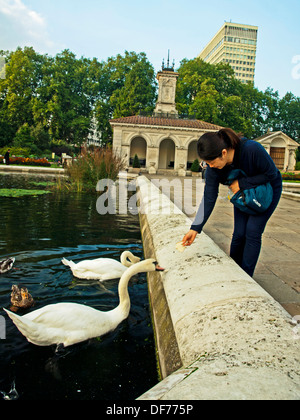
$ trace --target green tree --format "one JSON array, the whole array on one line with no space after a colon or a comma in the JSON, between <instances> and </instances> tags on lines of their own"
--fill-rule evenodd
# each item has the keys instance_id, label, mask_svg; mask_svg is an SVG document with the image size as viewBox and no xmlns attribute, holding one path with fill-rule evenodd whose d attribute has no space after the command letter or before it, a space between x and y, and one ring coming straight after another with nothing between
<instances>
[{"instance_id":1,"label":"green tree","mask_svg":"<svg viewBox=\"0 0 300 420\"><path fill-rule=\"evenodd\" d=\"M244 121L241 130L246 133L249 137L254 138L258 137L262 134L263 130L263 121L262 113L263 93L261 92L250 83L240 84L239 87L240 91L239 95L242 99L240 111L242 114Z\"/></svg>"},{"instance_id":2,"label":"green tree","mask_svg":"<svg viewBox=\"0 0 300 420\"><path fill-rule=\"evenodd\" d=\"M52 66L52 72L50 82L46 96L48 97L46 109L47 109L46 116L48 120L50 136L57 140L62 139L70 143L81 143L86 140L90 123L90 115L92 110L91 95L86 95L85 90L88 73L87 67L88 62L84 59L77 60L75 55L68 50L66 50L56 56Z\"/></svg>"},{"instance_id":3,"label":"green tree","mask_svg":"<svg viewBox=\"0 0 300 420\"><path fill-rule=\"evenodd\" d=\"M288 92L281 100L278 93L269 88L264 92L259 91L250 83L244 84L235 78L233 69L227 64L212 65L197 58L192 60L183 59L178 70L179 74L176 97L177 108L180 116L192 116L205 121L223 126L228 126L248 137L255 138L267 132L268 129L281 130L296 140L299 139L300 125L299 120L300 116L299 105L300 99Z\"/></svg>"},{"instance_id":4,"label":"green tree","mask_svg":"<svg viewBox=\"0 0 300 420\"><path fill-rule=\"evenodd\" d=\"M36 126L32 127L31 126L30 134L31 138L32 138L35 145L38 150L42 151L50 148L50 136L47 130L47 128L46 130L40 122Z\"/></svg>"},{"instance_id":5,"label":"green tree","mask_svg":"<svg viewBox=\"0 0 300 420\"><path fill-rule=\"evenodd\" d=\"M191 169L192 172L199 172L200 168L199 160L197 159L196 158L192 164Z\"/></svg>"},{"instance_id":6,"label":"green tree","mask_svg":"<svg viewBox=\"0 0 300 420\"><path fill-rule=\"evenodd\" d=\"M198 58L191 60L183 60L178 71L179 75L176 99L177 103L177 108L181 116L185 115L189 115L208 122L218 124L224 126L229 126L238 131L245 131L249 134L251 126L252 109L246 109L243 99L247 90L254 89L250 86L244 87L242 83L235 79L233 69L227 64L211 65Z\"/></svg>"},{"instance_id":7,"label":"green tree","mask_svg":"<svg viewBox=\"0 0 300 420\"><path fill-rule=\"evenodd\" d=\"M92 125L92 117L96 117L99 132L104 143L112 142L112 131L109 119L142 113L152 114L155 104L157 86L153 67L149 62L145 54L125 51L124 55L108 58L107 62L100 62L96 59L78 58L70 50L65 50L53 57L39 54L31 47L17 48L14 52L0 51L0 54L6 58L6 79L0 79L0 147L15 143L20 145L23 141L32 151L45 150L51 145L62 145L69 148L74 144L80 145L86 140ZM231 127L249 137L255 138L271 130L281 130L300 143L300 99L289 92L282 98L271 87L262 92L249 83L244 84L235 78L233 69L227 64L212 65L197 58L192 60L183 59L180 65L176 96L176 105L181 117L191 116L208 122Z\"/></svg>"},{"instance_id":8,"label":"green tree","mask_svg":"<svg viewBox=\"0 0 300 420\"><path fill-rule=\"evenodd\" d=\"M275 131L280 130L279 105L279 95L278 91L274 92L273 88L267 88L264 93L263 96L261 108L261 112L263 120L261 128L262 133L267 132L269 128Z\"/></svg>"},{"instance_id":9,"label":"green tree","mask_svg":"<svg viewBox=\"0 0 300 420\"><path fill-rule=\"evenodd\" d=\"M212 123L219 118L219 111L218 106L219 98L219 94L215 88L211 83L210 80L206 80L200 85L200 90L196 93L195 97L188 110L190 115L192 115L196 118Z\"/></svg>"},{"instance_id":10,"label":"green tree","mask_svg":"<svg viewBox=\"0 0 300 420\"><path fill-rule=\"evenodd\" d=\"M181 61L181 64L178 70L179 76L177 85L176 98L177 110L182 114L188 114L193 115L194 111L193 105L198 93L198 99L199 95L205 97L205 92L200 92L209 88L210 96L213 95L218 104L221 100L221 95L227 96L231 94L236 94L235 91L237 83L236 79L234 77L233 69L227 64L212 65L203 61L199 57L192 60L185 59Z\"/></svg>"},{"instance_id":11,"label":"green tree","mask_svg":"<svg viewBox=\"0 0 300 420\"><path fill-rule=\"evenodd\" d=\"M45 63L43 70L43 82L38 90L38 97L35 99L33 107L35 124L40 123L49 130L52 140L62 140L70 144L75 143L79 145L85 141L88 135L94 106L96 101L99 97L101 64L95 59L91 60L84 58L77 59L75 55L68 50L65 50L54 58L49 58Z\"/></svg>"},{"instance_id":12,"label":"green tree","mask_svg":"<svg viewBox=\"0 0 300 420\"><path fill-rule=\"evenodd\" d=\"M147 59L145 53L138 53L125 51L125 56L118 55L115 57L111 57L103 65L101 71L101 96L98 100L95 107L95 114L98 121L98 127L102 134L102 138L104 142L110 142L112 139L112 131L109 123L109 119L132 115L135 115L141 111L150 113L154 110L156 95L156 85L154 68Z\"/></svg>"},{"instance_id":13,"label":"green tree","mask_svg":"<svg viewBox=\"0 0 300 420\"><path fill-rule=\"evenodd\" d=\"M24 123L18 130L14 138L13 143L13 147L19 148L23 147L24 148L31 148L34 143L34 140L31 134L31 130L28 124Z\"/></svg>"},{"instance_id":14,"label":"green tree","mask_svg":"<svg viewBox=\"0 0 300 420\"><path fill-rule=\"evenodd\" d=\"M10 144L15 135L17 131L17 127L15 125L8 123L8 122L5 117L5 111L4 113L2 109L0 109L0 148Z\"/></svg>"},{"instance_id":15,"label":"green tree","mask_svg":"<svg viewBox=\"0 0 300 420\"><path fill-rule=\"evenodd\" d=\"M98 129L100 133L101 131L101 137L102 141L104 144L112 142L112 138L113 134L111 126L109 122L109 121L112 117L112 114L113 110L108 101L102 100L98 100L95 107L95 117L98 123Z\"/></svg>"},{"instance_id":16,"label":"green tree","mask_svg":"<svg viewBox=\"0 0 300 420\"><path fill-rule=\"evenodd\" d=\"M300 98L294 96L290 91L279 101L279 111L281 126L281 130L292 138L300 143Z\"/></svg>"},{"instance_id":17,"label":"green tree","mask_svg":"<svg viewBox=\"0 0 300 420\"><path fill-rule=\"evenodd\" d=\"M14 52L10 54L6 67L6 78L2 80L0 86L1 94L5 96L2 110L9 123L20 128L25 123L32 125L33 121L32 104L33 99L37 94L37 89L41 82L42 74L43 56L35 52L33 48L25 47L23 51L20 47Z\"/></svg>"},{"instance_id":18,"label":"green tree","mask_svg":"<svg viewBox=\"0 0 300 420\"><path fill-rule=\"evenodd\" d=\"M138 157L137 154L135 154L132 165L133 168L140 168L140 162Z\"/></svg>"},{"instance_id":19,"label":"green tree","mask_svg":"<svg viewBox=\"0 0 300 420\"><path fill-rule=\"evenodd\" d=\"M114 117L116 118L124 116L136 115L141 109L145 112L152 112L154 108L155 92L155 83L154 85L155 76L153 67L147 62L145 54L142 53L137 56L137 61L133 63L131 68L125 76L124 84L120 89L115 90L110 100L111 104L114 109Z\"/></svg>"},{"instance_id":20,"label":"green tree","mask_svg":"<svg viewBox=\"0 0 300 420\"><path fill-rule=\"evenodd\" d=\"M1 52L6 58L6 78L0 80L0 144L10 144L15 136L19 128L26 124L32 126L34 120L33 115L32 104L34 99L37 94L37 89L40 85L42 80L42 70L44 59L42 55L36 53L32 48L26 47L23 49L19 48L14 52Z\"/></svg>"}]
</instances>

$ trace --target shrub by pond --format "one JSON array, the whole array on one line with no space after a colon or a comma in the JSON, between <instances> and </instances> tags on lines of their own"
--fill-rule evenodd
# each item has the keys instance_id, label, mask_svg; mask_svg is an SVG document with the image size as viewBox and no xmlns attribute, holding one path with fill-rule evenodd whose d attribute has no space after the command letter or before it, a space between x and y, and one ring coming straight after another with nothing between
<instances>
[{"instance_id":1,"label":"shrub by pond","mask_svg":"<svg viewBox=\"0 0 300 420\"><path fill-rule=\"evenodd\" d=\"M81 155L66 168L67 179L60 179L58 186L58 189L81 192L84 191L94 191L99 180L104 179L111 179L115 181L119 173L125 166L124 159L120 157L109 147L105 148L98 148L91 150L85 149L87 148L82 149Z\"/></svg>"}]
</instances>

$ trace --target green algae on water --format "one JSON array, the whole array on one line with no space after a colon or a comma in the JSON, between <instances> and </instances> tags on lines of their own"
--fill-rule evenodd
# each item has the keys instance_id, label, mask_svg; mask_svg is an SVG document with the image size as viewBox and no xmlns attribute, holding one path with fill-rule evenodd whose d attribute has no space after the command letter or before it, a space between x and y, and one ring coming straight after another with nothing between
<instances>
[{"instance_id":1,"label":"green algae on water","mask_svg":"<svg viewBox=\"0 0 300 420\"><path fill-rule=\"evenodd\" d=\"M17 198L27 196L36 196L51 193L50 191L44 190L36 190L18 189L0 189L0 197L8 197Z\"/></svg>"}]
</instances>

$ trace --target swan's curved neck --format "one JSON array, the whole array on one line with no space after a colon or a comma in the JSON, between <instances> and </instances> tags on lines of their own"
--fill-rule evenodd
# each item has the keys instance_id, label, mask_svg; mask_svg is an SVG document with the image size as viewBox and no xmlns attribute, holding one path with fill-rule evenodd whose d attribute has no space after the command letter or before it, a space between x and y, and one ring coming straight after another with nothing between
<instances>
[{"instance_id":1,"label":"swan's curved neck","mask_svg":"<svg viewBox=\"0 0 300 420\"><path fill-rule=\"evenodd\" d=\"M130 257L132 257L132 254L130 252L126 251L122 253L121 258L121 262L124 266L129 267L133 264L132 263ZM130 261L127 260L129 259Z\"/></svg>"},{"instance_id":2,"label":"swan's curved neck","mask_svg":"<svg viewBox=\"0 0 300 420\"><path fill-rule=\"evenodd\" d=\"M124 318L123 319L127 318L129 314L130 310L130 299L128 289L128 283L132 276L140 272L141 272L141 268L136 265L133 265L125 271L121 277L118 288L119 298L119 304L117 308L116 308Z\"/></svg>"}]
</instances>

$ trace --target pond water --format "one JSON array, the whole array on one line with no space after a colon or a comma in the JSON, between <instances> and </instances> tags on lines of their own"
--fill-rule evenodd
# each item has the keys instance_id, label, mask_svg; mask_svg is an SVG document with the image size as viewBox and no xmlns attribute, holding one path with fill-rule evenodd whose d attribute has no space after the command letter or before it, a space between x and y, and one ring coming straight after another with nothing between
<instances>
[{"instance_id":1,"label":"pond water","mask_svg":"<svg viewBox=\"0 0 300 420\"><path fill-rule=\"evenodd\" d=\"M97 195L93 194L72 194L52 193L41 196L12 198L0 197L0 260L12 256L16 258L15 269L0 276L0 316L5 317L6 339L0 341L0 400L15 386L19 399L28 400L122 400L135 399L158 382L153 333L149 308L146 274L140 274L132 278L129 284L131 303L130 315L115 331L104 336L67 348L60 355L55 354L55 347L39 347L28 343L1 308L10 308L11 285L25 285L35 300L34 308L17 313L21 315L49 304L61 302L76 302L104 311L114 309L118 304L118 279L104 282L76 280L69 268L61 264L62 257L75 261L104 257L119 259L122 252L127 249L143 259L143 251L138 216L128 215L98 215L96 208ZM35 177L0 174L0 188L38 188L33 182L40 180Z\"/></svg>"}]
</instances>

